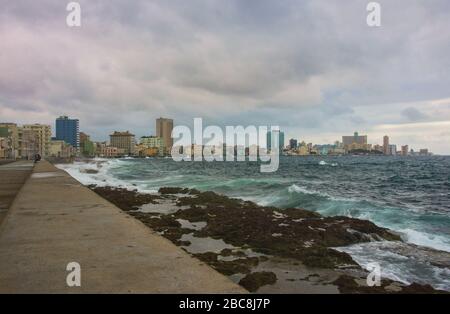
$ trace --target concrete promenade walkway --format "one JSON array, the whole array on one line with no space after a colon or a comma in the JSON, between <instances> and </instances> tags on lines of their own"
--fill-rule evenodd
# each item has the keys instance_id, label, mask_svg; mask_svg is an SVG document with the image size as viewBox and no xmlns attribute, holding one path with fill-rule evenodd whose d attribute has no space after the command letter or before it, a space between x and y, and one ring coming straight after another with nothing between
<instances>
[{"instance_id":1,"label":"concrete promenade walkway","mask_svg":"<svg viewBox=\"0 0 450 314\"><path fill-rule=\"evenodd\" d=\"M30 178L26 181L0 225L0 293L7 293L189 293L243 293L245 290L200 261L190 256L166 239L158 235L144 225L83 186L65 172L56 168L48 162L43 161L36 166ZM81 267L81 287L67 287L66 278L70 272L65 269L70 262L78 262Z\"/></svg>"}]
</instances>

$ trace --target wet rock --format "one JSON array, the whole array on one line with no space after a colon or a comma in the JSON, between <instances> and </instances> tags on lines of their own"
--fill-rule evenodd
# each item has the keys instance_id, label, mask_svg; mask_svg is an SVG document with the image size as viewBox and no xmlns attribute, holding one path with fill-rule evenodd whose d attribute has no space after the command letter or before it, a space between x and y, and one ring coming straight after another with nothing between
<instances>
[{"instance_id":1,"label":"wet rock","mask_svg":"<svg viewBox=\"0 0 450 314\"><path fill-rule=\"evenodd\" d=\"M190 190L186 188L174 187L162 187L157 191L161 194L187 194L191 191Z\"/></svg>"},{"instance_id":2,"label":"wet rock","mask_svg":"<svg viewBox=\"0 0 450 314\"><path fill-rule=\"evenodd\" d=\"M161 198L159 195L138 193L137 191L132 191L125 189L121 188L99 187L91 184L90 189L102 197L106 199L118 207L125 211L137 210L142 205L151 203L154 204L158 204L157 200Z\"/></svg>"},{"instance_id":3,"label":"wet rock","mask_svg":"<svg viewBox=\"0 0 450 314\"><path fill-rule=\"evenodd\" d=\"M258 265L259 261L258 257L239 258L231 261L224 261L218 259L219 254L211 252L205 252L207 253L194 254L194 256L203 261L211 266L219 272L227 276L239 273L246 274L250 273L251 269L252 268Z\"/></svg>"},{"instance_id":4,"label":"wet rock","mask_svg":"<svg viewBox=\"0 0 450 314\"><path fill-rule=\"evenodd\" d=\"M233 251L231 249L227 248L226 248L224 249L220 252L221 257L222 256L229 256L233 255Z\"/></svg>"},{"instance_id":5,"label":"wet rock","mask_svg":"<svg viewBox=\"0 0 450 314\"><path fill-rule=\"evenodd\" d=\"M338 286L339 292L347 294L418 294L448 294L448 292L440 290L434 289L432 286L415 283L408 285L401 284L388 279L381 280L380 286L373 286L371 287L360 283L366 281L362 279L364 278L359 279L346 274L344 274L337 278L333 283Z\"/></svg>"},{"instance_id":6,"label":"wet rock","mask_svg":"<svg viewBox=\"0 0 450 314\"><path fill-rule=\"evenodd\" d=\"M83 171L84 173L91 174L96 174L100 171L93 169L87 169Z\"/></svg>"},{"instance_id":7,"label":"wet rock","mask_svg":"<svg viewBox=\"0 0 450 314\"><path fill-rule=\"evenodd\" d=\"M400 237L387 229L379 227L371 222L347 217L322 217L320 214L303 209L292 208L284 209L260 206L254 203L231 198L212 192L202 192L191 189L166 187L160 189L161 195L141 194L136 191L90 186L94 191L179 246L188 246L188 242L180 241L183 234L192 233L193 230L184 228L177 220L182 219L192 222L207 222L206 227L193 232L194 237L208 237L222 240L231 245L244 249L249 248L256 252L271 256L294 259L306 266L331 269L344 268L352 268L363 271L347 253L337 251L331 248L376 240L401 241ZM243 251L224 249L219 255L237 257L230 260L218 259L219 254L210 252L194 255L220 272L226 275L239 274L248 274L240 283L251 291L255 291L262 285L274 283L277 279L274 273L251 273L253 268L268 257L247 257ZM341 275L332 283L338 286L340 293L426 293L437 292L431 286L416 284L408 286L401 285L401 290L391 285L395 281L383 280L381 287L368 287L361 284L362 280L349 275ZM156 204L163 198L175 202L180 208L177 212L169 214L144 213L136 210L142 205L150 203ZM274 237L273 233L281 236Z\"/></svg>"},{"instance_id":8,"label":"wet rock","mask_svg":"<svg viewBox=\"0 0 450 314\"><path fill-rule=\"evenodd\" d=\"M239 284L251 292L255 292L261 287L265 285L269 285L274 284L277 280L275 273L271 272L255 272L247 275L239 281Z\"/></svg>"},{"instance_id":9,"label":"wet rock","mask_svg":"<svg viewBox=\"0 0 450 314\"><path fill-rule=\"evenodd\" d=\"M387 229L381 228L370 222L346 217L323 217L317 213L301 209L294 209L280 210L276 208L259 206L251 202L245 202L211 192L201 192L195 198L185 197L178 198L178 205L190 206L190 208L178 211L173 216L191 221L207 221L207 226L199 231L195 232L196 237L206 237L219 238L235 246L241 246L247 245L260 253L298 259L306 265L331 268L344 264L357 264L345 253L341 253L329 248L331 247L343 246L368 241L371 237L367 235L375 235L381 239L392 240L390 239L400 240L398 236L392 234Z\"/></svg>"},{"instance_id":10,"label":"wet rock","mask_svg":"<svg viewBox=\"0 0 450 314\"><path fill-rule=\"evenodd\" d=\"M450 294L449 292L435 289L430 285L423 285L416 283L412 283L411 285L404 287L400 293L411 294Z\"/></svg>"},{"instance_id":11,"label":"wet rock","mask_svg":"<svg viewBox=\"0 0 450 314\"><path fill-rule=\"evenodd\" d=\"M179 240L173 243L177 244L175 245L182 246L187 246L191 245L191 242L189 241L183 241Z\"/></svg>"},{"instance_id":12,"label":"wet rock","mask_svg":"<svg viewBox=\"0 0 450 314\"><path fill-rule=\"evenodd\" d=\"M176 220L183 219L192 222L207 222L207 226L194 232L194 237L210 237L216 239L220 239L237 247L247 247L264 254L297 259L307 266L327 268L333 268L343 265L357 265L348 254L331 249L330 247L344 246L367 241L372 238L391 240L399 240L398 236L391 233L387 229L381 228L370 222L346 217L323 217L317 213L302 209L290 208L283 210L272 207L259 206L252 202L231 198L212 192L201 192L184 188L166 187L159 190L165 196L173 194L187 194L195 196L183 196L175 198L178 206L184 206L189 208L178 210L175 214L161 215L157 218L150 218L148 214L139 212L129 212L149 226L174 242L178 241L183 234L187 233ZM106 198L122 209L129 211L134 210L146 203L156 203L161 196L157 195L142 194L124 189L118 189L91 187L95 192ZM231 252L225 252L224 257Z\"/></svg>"}]
</instances>

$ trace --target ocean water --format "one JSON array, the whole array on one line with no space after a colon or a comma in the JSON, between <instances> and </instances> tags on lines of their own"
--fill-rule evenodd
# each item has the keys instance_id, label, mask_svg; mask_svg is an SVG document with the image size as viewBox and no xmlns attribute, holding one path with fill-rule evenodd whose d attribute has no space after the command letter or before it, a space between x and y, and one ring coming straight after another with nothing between
<instances>
[{"instance_id":1,"label":"ocean water","mask_svg":"<svg viewBox=\"0 0 450 314\"><path fill-rule=\"evenodd\" d=\"M251 162L175 162L169 158L97 160L89 163L81 162L58 166L85 184L110 185L136 189L142 192L156 192L161 186L176 186L210 190L234 197L250 200L263 205L271 205L283 208L294 207L316 211L327 216L340 215L369 220L380 226L399 232L406 244L392 245L386 242L362 244L340 249L349 253L363 266L371 262L379 262L384 276L407 283L413 282L428 283L437 288L450 290L450 157L444 156L420 157L351 156L331 157L287 157L281 157L279 170L274 173L259 173L259 163ZM89 173L88 169L97 170L99 173Z\"/></svg>"}]
</instances>

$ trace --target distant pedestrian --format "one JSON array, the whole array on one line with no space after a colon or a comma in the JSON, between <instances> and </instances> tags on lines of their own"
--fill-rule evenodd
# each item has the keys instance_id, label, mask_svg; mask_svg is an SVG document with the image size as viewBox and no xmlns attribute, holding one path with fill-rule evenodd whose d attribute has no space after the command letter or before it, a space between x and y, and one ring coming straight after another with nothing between
<instances>
[{"instance_id":1,"label":"distant pedestrian","mask_svg":"<svg viewBox=\"0 0 450 314\"><path fill-rule=\"evenodd\" d=\"M34 163L36 163L40 161L41 159L41 158L40 154L35 154Z\"/></svg>"}]
</instances>

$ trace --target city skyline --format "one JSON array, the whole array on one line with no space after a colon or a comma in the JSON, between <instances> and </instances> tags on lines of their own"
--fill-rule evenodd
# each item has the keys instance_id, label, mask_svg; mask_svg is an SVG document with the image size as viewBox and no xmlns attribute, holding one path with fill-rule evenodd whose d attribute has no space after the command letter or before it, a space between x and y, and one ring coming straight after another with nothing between
<instances>
[{"instance_id":1,"label":"city skyline","mask_svg":"<svg viewBox=\"0 0 450 314\"><path fill-rule=\"evenodd\" d=\"M174 119L159 117L155 119L155 128L153 132L137 136L133 131L118 129L109 132L108 139L95 140L92 135L80 130L80 119L63 115L55 119L54 127L55 131L52 131L52 126L36 122L32 124L21 125L16 122L8 122L0 121L0 126L12 125L16 129L28 129L38 131L40 155L45 156L50 155L50 151L57 152L66 149L68 154L90 157L103 154L104 150L113 149L113 151L105 154L110 157L120 155L139 155L139 149L144 150L148 148L157 148L157 155L170 155L171 147L175 138L170 137L174 124ZM278 132L279 136L280 154L283 150L288 155L338 155L360 153L381 153L385 155L424 155L435 154L426 147L413 147L408 143L393 143L389 135L384 135L381 143L368 141L369 136L359 134L358 130L351 135L341 135L342 141L336 140L326 143L317 143L311 142L304 138L298 137L286 138L282 127ZM272 132L267 133L267 144L270 151L271 136ZM43 131L48 140L43 140ZM58 148L49 148L55 144ZM151 156L156 155L153 149ZM61 146L60 142L66 142ZM291 143L295 143L293 148Z\"/></svg>"},{"instance_id":2,"label":"city skyline","mask_svg":"<svg viewBox=\"0 0 450 314\"><path fill-rule=\"evenodd\" d=\"M395 1L380 1L383 11L383 25L377 29L366 26L366 3L348 1L282 1L260 1L257 9L243 1L211 1L206 5L198 3L136 1L132 3L100 2L94 6L88 1L80 1L83 17L82 26L78 29L67 27L65 5L53 0L35 2L15 1L4 4L6 14L0 16L0 32L4 45L4 61L0 65L0 120L29 124L37 120L49 125L60 112L77 117L84 123L84 130L96 139L107 138L109 129L132 129L139 137L154 127L152 113L170 117L186 126L195 117L202 117L209 125L282 125L287 139L300 135L316 143L332 143L337 134L351 134L356 130L362 130L372 138L381 138L388 133L398 143L407 143L414 147L427 147L439 154L450 154L450 72L450 33L442 30L450 30L450 4L444 0L435 0L431 6L419 1L409 1L408 5Z\"/></svg>"}]
</instances>

